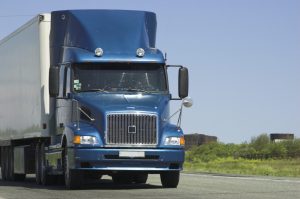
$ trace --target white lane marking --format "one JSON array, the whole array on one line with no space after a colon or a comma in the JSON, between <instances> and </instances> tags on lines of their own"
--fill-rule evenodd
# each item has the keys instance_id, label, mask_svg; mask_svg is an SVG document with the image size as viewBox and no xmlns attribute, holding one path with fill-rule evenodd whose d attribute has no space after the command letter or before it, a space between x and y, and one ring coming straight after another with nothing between
<instances>
[{"instance_id":1,"label":"white lane marking","mask_svg":"<svg viewBox=\"0 0 300 199\"><path fill-rule=\"evenodd\" d=\"M211 174L213 175L205 174L196 174L182 173L182 175L193 176L201 176L205 177L222 178L227 178L236 179L247 180L264 181L280 182L295 183L300 183L300 180L296 180L280 179L270 179L264 178L250 177L234 176L227 176L215 175Z\"/></svg>"}]
</instances>

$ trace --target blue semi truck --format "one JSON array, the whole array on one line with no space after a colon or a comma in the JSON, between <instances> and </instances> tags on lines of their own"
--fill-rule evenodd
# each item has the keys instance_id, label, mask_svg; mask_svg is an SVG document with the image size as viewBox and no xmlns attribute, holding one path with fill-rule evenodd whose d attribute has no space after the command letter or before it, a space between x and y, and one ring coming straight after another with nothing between
<instances>
[{"instance_id":1,"label":"blue semi truck","mask_svg":"<svg viewBox=\"0 0 300 199\"><path fill-rule=\"evenodd\" d=\"M175 125L170 123L170 100L183 100L182 105L189 107L192 103L188 98L188 69L182 66L171 66L166 64L166 59L160 50L155 47L156 33L156 16L153 12L114 10L63 10L39 15L0 41L0 148L1 172L2 180L24 180L27 174L35 174L37 183L47 185L59 180L64 182L66 187L70 189L79 188L86 178L99 178L103 175L110 175L114 183L146 183L149 174L160 174L163 187L177 187L184 160L184 136L179 124ZM167 70L171 67L178 67L178 97L172 96L169 91ZM179 110L181 116L182 106Z\"/></svg>"}]
</instances>

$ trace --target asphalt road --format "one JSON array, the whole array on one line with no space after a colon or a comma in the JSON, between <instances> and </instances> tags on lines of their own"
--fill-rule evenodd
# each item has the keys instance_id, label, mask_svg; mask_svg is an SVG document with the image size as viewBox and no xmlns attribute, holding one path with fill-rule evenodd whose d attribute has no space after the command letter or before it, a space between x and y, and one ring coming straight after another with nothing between
<instances>
[{"instance_id":1,"label":"asphalt road","mask_svg":"<svg viewBox=\"0 0 300 199\"><path fill-rule=\"evenodd\" d=\"M157 199L155 198L172 199L183 198L187 199L191 198L204 199L216 198L229 199L253 199L257 198L260 199L279 198L290 199L300 198L300 179L288 178L249 177L241 177L225 176L206 174L181 174L181 180L177 189L165 189L161 187L159 175L150 175L146 185L129 185L123 186L113 184L110 177L104 176L102 180L85 183L82 190L65 190L63 186L48 186L46 187L35 184L35 180L33 175L29 177L23 182L8 182L0 181L0 199L56 199L60 198L67 199L75 199L79 198L90 199L98 198L133 199L137 198L140 199Z\"/></svg>"}]
</instances>

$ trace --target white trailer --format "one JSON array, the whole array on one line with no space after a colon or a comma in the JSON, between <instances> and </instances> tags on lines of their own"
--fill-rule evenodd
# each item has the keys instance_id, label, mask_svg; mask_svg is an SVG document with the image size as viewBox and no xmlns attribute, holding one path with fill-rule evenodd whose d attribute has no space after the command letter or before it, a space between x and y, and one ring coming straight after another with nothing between
<instances>
[{"instance_id":1,"label":"white trailer","mask_svg":"<svg viewBox=\"0 0 300 199\"><path fill-rule=\"evenodd\" d=\"M9 140L14 140L26 138L34 138L38 137L49 136L49 120L50 114L48 84L48 73L50 65L49 56L49 39L51 14L44 14L35 17L30 21L2 40L0 42L0 94L0 141Z\"/></svg>"},{"instance_id":2,"label":"white trailer","mask_svg":"<svg viewBox=\"0 0 300 199\"><path fill-rule=\"evenodd\" d=\"M42 14L35 17L27 23L0 41L0 114L0 145L1 151L0 155L2 176L5 180L23 179L26 173L35 173L35 165L34 144L40 140L49 138L51 133L51 118L53 114L50 107L50 100L48 88L48 77L50 64L49 41L51 14Z\"/></svg>"}]
</instances>

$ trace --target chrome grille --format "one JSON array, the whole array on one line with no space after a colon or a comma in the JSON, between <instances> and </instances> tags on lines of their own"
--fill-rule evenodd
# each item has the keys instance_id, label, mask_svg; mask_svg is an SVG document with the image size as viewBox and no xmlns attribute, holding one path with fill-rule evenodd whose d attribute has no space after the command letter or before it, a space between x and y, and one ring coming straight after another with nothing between
<instances>
[{"instance_id":1,"label":"chrome grille","mask_svg":"<svg viewBox=\"0 0 300 199\"><path fill-rule=\"evenodd\" d=\"M107 117L106 141L107 145L157 145L157 115L139 114L108 114Z\"/></svg>"}]
</instances>

